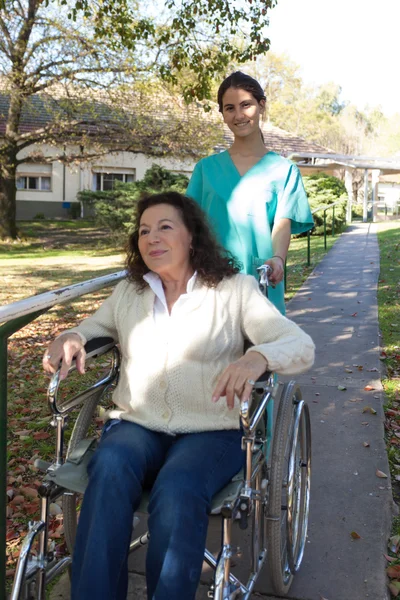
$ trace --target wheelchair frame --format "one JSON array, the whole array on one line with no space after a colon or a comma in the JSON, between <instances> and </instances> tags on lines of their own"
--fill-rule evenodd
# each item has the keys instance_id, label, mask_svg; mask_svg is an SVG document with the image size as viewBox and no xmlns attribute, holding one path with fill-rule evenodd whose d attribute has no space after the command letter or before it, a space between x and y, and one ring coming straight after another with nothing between
<instances>
[{"instance_id":1,"label":"wheelchair frame","mask_svg":"<svg viewBox=\"0 0 400 600\"><path fill-rule=\"evenodd\" d=\"M308 518L311 460L311 434L308 407L302 399L300 389L293 381L284 385L275 382L272 373L267 373L255 384L251 400L241 404L240 417L243 430L242 447L245 453L245 463L243 474L238 475L217 496L225 498L213 501L212 514L222 514L222 547L217 559L206 548L203 560L216 571L208 596L217 600L250 599L262 567L267 560L274 592L279 595L286 594L299 567L303 556L306 539ZM111 338L100 338L87 343L87 358L95 358L111 351L112 361L110 372L89 388L61 405L57 401L59 385L59 371L52 377L48 390L48 399L53 418L51 423L56 430L56 454L53 464L37 459L34 465L47 474L38 490L41 501L40 521L29 523L29 530L22 544L10 600L45 600L45 586L71 564L71 556L57 558L48 537L49 505L63 495L64 526L67 545L72 552L76 528L76 492L59 483L62 467L68 462L77 445L86 434L88 425L101 398L117 381L121 354ZM250 519L252 527L250 574L245 584L231 573L231 558L241 552L232 546L232 524L238 520L241 529L247 529ZM266 407L274 399L280 401L272 445L270 468L266 459ZM64 434L69 412L84 403L76 423L64 461ZM146 545L150 536L147 532L131 542L130 553ZM38 537L38 555L32 554L33 544Z\"/></svg>"}]
</instances>

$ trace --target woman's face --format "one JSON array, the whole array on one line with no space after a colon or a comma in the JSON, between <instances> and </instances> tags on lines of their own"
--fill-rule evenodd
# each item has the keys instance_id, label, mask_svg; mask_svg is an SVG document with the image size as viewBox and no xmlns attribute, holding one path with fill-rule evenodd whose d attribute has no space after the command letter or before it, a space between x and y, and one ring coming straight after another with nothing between
<instances>
[{"instance_id":1,"label":"woman's face","mask_svg":"<svg viewBox=\"0 0 400 600\"><path fill-rule=\"evenodd\" d=\"M259 126L260 116L263 111L265 104L264 100L258 102L250 92L239 88L228 88L222 99L222 112L224 121L236 137L245 137L259 130Z\"/></svg>"},{"instance_id":2,"label":"woman's face","mask_svg":"<svg viewBox=\"0 0 400 600\"><path fill-rule=\"evenodd\" d=\"M192 237L183 222L179 211L169 204L159 204L146 209L143 213L140 220L138 244L141 256L148 268L162 277L178 278L186 275L191 268L190 261L190 252Z\"/></svg>"}]
</instances>

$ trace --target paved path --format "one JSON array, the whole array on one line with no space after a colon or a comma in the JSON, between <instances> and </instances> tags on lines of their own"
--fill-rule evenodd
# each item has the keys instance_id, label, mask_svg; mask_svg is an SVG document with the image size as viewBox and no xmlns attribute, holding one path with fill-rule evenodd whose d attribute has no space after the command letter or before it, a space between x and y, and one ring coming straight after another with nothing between
<instances>
[{"instance_id":1,"label":"paved path","mask_svg":"<svg viewBox=\"0 0 400 600\"><path fill-rule=\"evenodd\" d=\"M384 600L388 598L385 577L385 561L383 556L390 530L392 503L390 480L376 477L376 469L389 473L383 437L382 389L380 382L379 339L376 291L379 272L379 250L373 225L356 225L346 231L315 270L289 305L289 315L313 337L317 347L317 359L312 371L298 378L311 412L313 438L313 467L309 537L301 571L296 577L288 598L300 600ZM144 553L139 553L131 559L132 578L129 600L145 600L144 585ZM267 575L263 574L257 585L255 597L273 600L268 584ZM67 599L68 594L59 587L54 590L51 599ZM210 529L211 546L219 538L213 522ZM197 600L206 600L206 586L201 585ZM361 412L365 406L375 408L377 415ZM357 541L350 536L353 530L361 536ZM204 572L204 581L210 578L210 573ZM373 391L364 391L366 385L373 387ZM341 392L337 386L342 386L347 389Z\"/></svg>"}]
</instances>

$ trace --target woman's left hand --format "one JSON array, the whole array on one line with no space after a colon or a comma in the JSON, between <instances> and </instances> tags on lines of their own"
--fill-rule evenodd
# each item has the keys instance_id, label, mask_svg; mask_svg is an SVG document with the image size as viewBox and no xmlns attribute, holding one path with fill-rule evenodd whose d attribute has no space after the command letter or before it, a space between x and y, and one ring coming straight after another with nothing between
<instances>
[{"instance_id":1,"label":"woman's left hand","mask_svg":"<svg viewBox=\"0 0 400 600\"><path fill-rule=\"evenodd\" d=\"M279 257L274 257L264 262L271 267L272 271L268 276L269 282L273 285L275 285L282 281L284 276L284 264L283 260Z\"/></svg>"},{"instance_id":2,"label":"woman's left hand","mask_svg":"<svg viewBox=\"0 0 400 600\"><path fill-rule=\"evenodd\" d=\"M227 405L229 409L233 409L234 405L235 396L239 396L241 402L249 400L252 391L253 385L250 381L256 381L268 368L268 363L265 357L257 351L250 351L238 360L228 366L220 376L212 398L213 402L217 402L221 396L226 396Z\"/></svg>"}]
</instances>

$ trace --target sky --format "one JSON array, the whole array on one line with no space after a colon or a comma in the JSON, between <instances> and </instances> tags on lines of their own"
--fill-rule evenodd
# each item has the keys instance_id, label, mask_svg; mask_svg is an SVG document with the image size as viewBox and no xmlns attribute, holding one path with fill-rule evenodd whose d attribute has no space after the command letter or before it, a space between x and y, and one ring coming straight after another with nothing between
<instances>
[{"instance_id":1,"label":"sky","mask_svg":"<svg viewBox=\"0 0 400 600\"><path fill-rule=\"evenodd\" d=\"M267 32L271 42L270 50L278 54L287 53L291 59L301 67L301 73L305 82L317 85L332 81L342 87L342 100L352 103L362 110L366 105L373 106L380 105L384 113L388 116L400 111L400 0L336 0L332 3L325 0L278 0L277 6L269 11L270 25Z\"/></svg>"}]
</instances>

